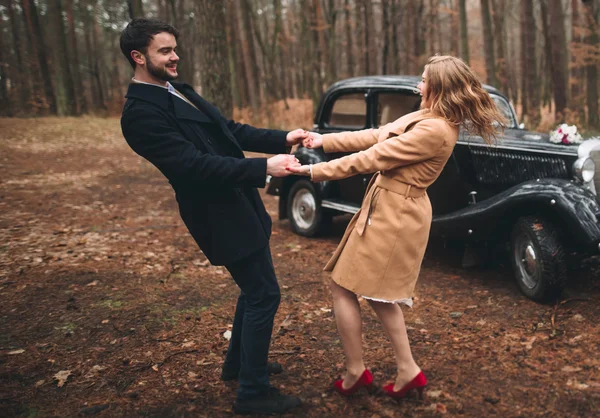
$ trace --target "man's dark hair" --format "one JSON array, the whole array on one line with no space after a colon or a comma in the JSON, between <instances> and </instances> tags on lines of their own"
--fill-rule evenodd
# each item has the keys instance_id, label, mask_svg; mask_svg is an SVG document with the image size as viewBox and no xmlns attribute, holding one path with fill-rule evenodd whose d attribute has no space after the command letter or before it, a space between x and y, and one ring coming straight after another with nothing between
<instances>
[{"instance_id":1,"label":"man's dark hair","mask_svg":"<svg viewBox=\"0 0 600 418\"><path fill-rule=\"evenodd\" d=\"M134 50L147 54L147 48L154 36L159 33L166 32L172 34L177 40L179 33L176 28L171 25L161 21L157 20L142 18L137 18L132 20L122 32L120 38L120 47L122 52L132 66L135 70L136 64L130 54Z\"/></svg>"}]
</instances>

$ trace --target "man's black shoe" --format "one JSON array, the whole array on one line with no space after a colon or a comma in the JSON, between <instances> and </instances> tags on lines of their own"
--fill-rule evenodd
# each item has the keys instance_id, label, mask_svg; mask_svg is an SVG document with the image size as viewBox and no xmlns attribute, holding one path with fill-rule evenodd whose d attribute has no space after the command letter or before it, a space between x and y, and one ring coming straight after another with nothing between
<instances>
[{"instance_id":1,"label":"man's black shoe","mask_svg":"<svg viewBox=\"0 0 600 418\"><path fill-rule=\"evenodd\" d=\"M249 400L236 400L233 405L233 411L237 414L245 415L254 414L264 414L269 415L282 414L296 407L300 406L302 402L298 397L281 394L279 390L271 387L265 394Z\"/></svg>"},{"instance_id":2,"label":"man's black shoe","mask_svg":"<svg viewBox=\"0 0 600 418\"><path fill-rule=\"evenodd\" d=\"M227 370L223 368L221 376L221 381L227 381L238 380L239 370ZM268 375L272 375L279 374L283 372L283 368L279 363L273 362L269 362L267 365L267 369Z\"/></svg>"}]
</instances>

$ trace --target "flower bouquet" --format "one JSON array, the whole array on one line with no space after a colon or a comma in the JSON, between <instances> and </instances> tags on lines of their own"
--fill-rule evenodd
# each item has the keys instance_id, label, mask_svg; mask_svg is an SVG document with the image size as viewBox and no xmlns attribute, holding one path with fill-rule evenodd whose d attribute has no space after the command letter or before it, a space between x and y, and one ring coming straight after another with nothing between
<instances>
[{"instance_id":1,"label":"flower bouquet","mask_svg":"<svg viewBox=\"0 0 600 418\"><path fill-rule=\"evenodd\" d=\"M567 145L572 144L580 144L583 140L581 135L577 131L577 127L574 125L560 124L556 130L550 132L550 136L549 140L553 143L558 143Z\"/></svg>"}]
</instances>

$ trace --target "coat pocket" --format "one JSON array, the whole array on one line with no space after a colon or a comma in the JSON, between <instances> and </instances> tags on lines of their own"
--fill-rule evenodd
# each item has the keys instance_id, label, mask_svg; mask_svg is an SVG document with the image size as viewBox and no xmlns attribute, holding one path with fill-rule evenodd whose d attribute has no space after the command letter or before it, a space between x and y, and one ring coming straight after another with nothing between
<instances>
[{"instance_id":1,"label":"coat pocket","mask_svg":"<svg viewBox=\"0 0 600 418\"><path fill-rule=\"evenodd\" d=\"M381 190L380 188L376 188L373 193L371 200L367 217L367 225L371 225L371 221L373 213L374 213L377 203Z\"/></svg>"}]
</instances>

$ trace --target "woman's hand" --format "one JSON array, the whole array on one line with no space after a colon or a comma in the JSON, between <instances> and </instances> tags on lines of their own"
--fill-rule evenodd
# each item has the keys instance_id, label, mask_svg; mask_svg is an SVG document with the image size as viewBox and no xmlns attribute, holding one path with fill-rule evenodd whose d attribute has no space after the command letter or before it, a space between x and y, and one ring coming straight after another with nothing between
<instances>
[{"instance_id":1,"label":"woman's hand","mask_svg":"<svg viewBox=\"0 0 600 418\"><path fill-rule=\"evenodd\" d=\"M300 166L290 166L286 167L286 170L290 172L292 174L304 176L309 176L311 175L310 170L310 165L302 165Z\"/></svg>"},{"instance_id":2,"label":"woman's hand","mask_svg":"<svg viewBox=\"0 0 600 418\"><path fill-rule=\"evenodd\" d=\"M308 131L301 129L295 129L297 130L290 131L286 136L286 145L291 146L297 145L298 144L308 139L310 134Z\"/></svg>"},{"instance_id":3,"label":"woman's hand","mask_svg":"<svg viewBox=\"0 0 600 418\"><path fill-rule=\"evenodd\" d=\"M320 148L323 146L323 142L322 135L318 133L314 132L310 132L308 133L308 137L303 140L303 146L307 148L312 149Z\"/></svg>"}]
</instances>

